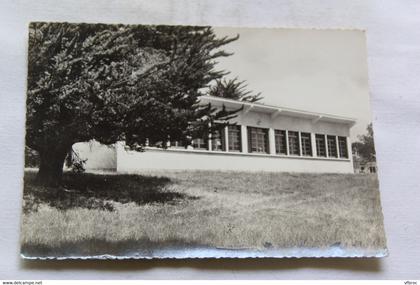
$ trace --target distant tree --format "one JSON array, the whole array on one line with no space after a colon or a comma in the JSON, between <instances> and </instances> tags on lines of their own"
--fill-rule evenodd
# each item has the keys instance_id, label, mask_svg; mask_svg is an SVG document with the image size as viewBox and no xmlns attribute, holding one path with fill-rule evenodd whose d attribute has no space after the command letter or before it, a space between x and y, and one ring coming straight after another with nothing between
<instances>
[{"instance_id":1,"label":"distant tree","mask_svg":"<svg viewBox=\"0 0 420 285\"><path fill-rule=\"evenodd\" d=\"M261 93L252 94L254 93L246 88L249 86L244 81L240 81L236 78L232 79L217 79L214 84L209 89L208 95L220 97L242 101L251 102L256 102L262 99Z\"/></svg>"},{"instance_id":2,"label":"distant tree","mask_svg":"<svg viewBox=\"0 0 420 285\"><path fill-rule=\"evenodd\" d=\"M370 123L367 127L367 134L363 135L359 135L358 138L359 141L353 143L352 146L353 152L355 152L359 154L362 159L363 160L367 162L376 161L376 154L374 146L374 142L373 133L372 123Z\"/></svg>"},{"instance_id":3,"label":"distant tree","mask_svg":"<svg viewBox=\"0 0 420 285\"><path fill-rule=\"evenodd\" d=\"M211 27L160 26L51 23L31 23L29 29L29 49L26 133L26 145L39 153L40 163L37 182L44 185L58 185L61 181L64 159L75 142L84 142L94 139L104 144L111 144L124 139L129 147L143 146L147 138L150 143L171 139L176 140L184 140L195 133L204 132L212 121L232 118L237 111L218 110L210 105L200 106L197 103L202 90L209 86L210 82L220 79L227 72L215 70L215 59L231 55L220 48L238 38L217 38Z\"/></svg>"}]
</instances>

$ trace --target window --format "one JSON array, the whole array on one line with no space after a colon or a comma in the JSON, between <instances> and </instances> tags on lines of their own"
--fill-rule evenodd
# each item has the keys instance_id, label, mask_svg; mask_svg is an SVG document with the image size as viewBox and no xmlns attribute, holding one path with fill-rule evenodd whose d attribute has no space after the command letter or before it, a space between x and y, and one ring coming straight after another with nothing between
<instances>
[{"instance_id":1,"label":"window","mask_svg":"<svg viewBox=\"0 0 420 285\"><path fill-rule=\"evenodd\" d=\"M289 154L292 155L300 155L300 148L299 137L299 133L295 131L288 131L289 149Z\"/></svg>"},{"instance_id":2,"label":"window","mask_svg":"<svg viewBox=\"0 0 420 285\"><path fill-rule=\"evenodd\" d=\"M185 146L184 142L180 141L171 141L170 143L170 147L179 148L185 148Z\"/></svg>"},{"instance_id":3,"label":"window","mask_svg":"<svg viewBox=\"0 0 420 285\"><path fill-rule=\"evenodd\" d=\"M148 141L147 146L161 148L164 146L164 143L161 141L152 142Z\"/></svg>"},{"instance_id":4,"label":"window","mask_svg":"<svg viewBox=\"0 0 420 285\"><path fill-rule=\"evenodd\" d=\"M221 128L216 129L214 133L212 135L212 141L211 139L212 146L212 150L215 151L225 151L225 138L224 127L219 127Z\"/></svg>"},{"instance_id":5,"label":"window","mask_svg":"<svg viewBox=\"0 0 420 285\"><path fill-rule=\"evenodd\" d=\"M345 137L338 137L339 151L340 157L343 158L348 158L347 140L347 138Z\"/></svg>"},{"instance_id":6,"label":"window","mask_svg":"<svg viewBox=\"0 0 420 285\"><path fill-rule=\"evenodd\" d=\"M337 153L337 149L336 136L332 136L328 135L327 137L328 155L330 157L338 157Z\"/></svg>"},{"instance_id":7,"label":"window","mask_svg":"<svg viewBox=\"0 0 420 285\"><path fill-rule=\"evenodd\" d=\"M236 152L234 151L240 152L241 150L241 127L236 125L232 125L234 126L228 126L228 143L229 147L228 150L231 151Z\"/></svg>"},{"instance_id":8,"label":"window","mask_svg":"<svg viewBox=\"0 0 420 285\"><path fill-rule=\"evenodd\" d=\"M275 148L276 154L287 154L287 148L286 135L286 131L284 130L275 130Z\"/></svg>"},{"instance_id":9,"label":"window","mask_svg":"<svg viewBox=\"0 0 420 285\"><path fill-rule=\"evenodd\" d=\"M326 157L326 147L325 136L322 134L316 134L315 138L316 142L316 148L317 156L322 157Z\"/></svg>"},{"instance_id":10,"label":"window","mask_svg":"<svg viewBox=\"0 0 420 285\"><path fill-rule=\"evenodd\" d=\"M376 173L376 168L374 167L369 167L370 174L371 173Z\"/></svg>"},{"instance_id":11,"label":"window","mask_svg":"<svg viewBox=\"0 0 420 285\"><path fill-rule=\"evenodd\" d=\"M302 153L303 156L312 156L312 151L311 134L309 133L303 133L302 131L301 135Z\"/></svg>"},{"instance_id":12,"label":"window","mask_svg":"<svg viewBox=\"0 0 420 285\"><path fill-rule=\"evenodd\" d=\"M249 127L248 128L248 144L249 152L266 153L270 152L269 151L268 140L268 129Z\"/></svg>"},{"instance_id":13,"label":"window","mask_svg":"<svg viewBox=\"0 0 420 285\"><path fill-rule=\"evenodd\" d=\"M206 150L208 146L207 141L206 139L201 138L197 138L192 140L192 147L195 149L199 149Z\"/></svg>"}]
</instances>

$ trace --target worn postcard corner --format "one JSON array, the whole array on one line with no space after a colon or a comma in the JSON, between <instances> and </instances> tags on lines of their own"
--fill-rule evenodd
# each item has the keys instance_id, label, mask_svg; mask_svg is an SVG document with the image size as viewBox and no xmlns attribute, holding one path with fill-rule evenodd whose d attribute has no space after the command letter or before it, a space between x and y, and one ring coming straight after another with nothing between
<instances>
[{"instance_id":1,"label":"worn postcard corner","mask_svg":"<svg viewBox=\"0 0 420 285\"><path fill-rule=\"evenodd\" d=\"M21 256L26 259L136 259L171 258L385 257L388 253L383 223L370 109L366 50L364 30L276 29L149 25L125 25L33 22L29 26L25 166L21 237Z\"/></svg>"}]
</instances>

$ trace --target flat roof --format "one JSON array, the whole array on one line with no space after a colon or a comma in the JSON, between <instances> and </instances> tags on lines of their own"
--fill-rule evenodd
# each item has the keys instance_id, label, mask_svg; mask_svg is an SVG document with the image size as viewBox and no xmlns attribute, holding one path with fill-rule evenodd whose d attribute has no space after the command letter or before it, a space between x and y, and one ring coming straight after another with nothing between
<instances>
[{"instance_id":1,"label":"flat roof","mask_svg":"<svg viewBox=\"0 0 420 285\"><path fill-rule=\"evenodd\" d=\"M224 106L228 108L239 108L243 106L246 113L250 111L270 114L272 118L276 117L280 115L310 119L316 122L320 121L327 122L347 124L352 126L356 123L356 119L354 118L347 117L323 113L312 112L278 106L267 105L262 103L256 102L249 102L241 101L219 97L206 95L199 97L200 102L205 103L210 103L215 106L219 107Z\"/></svg>"}]
</instances>

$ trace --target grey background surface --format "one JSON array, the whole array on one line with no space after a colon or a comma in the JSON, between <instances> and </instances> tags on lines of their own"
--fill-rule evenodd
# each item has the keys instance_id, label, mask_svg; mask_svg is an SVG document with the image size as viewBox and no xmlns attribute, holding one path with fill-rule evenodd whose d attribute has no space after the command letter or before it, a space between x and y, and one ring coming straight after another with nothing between
<instances>
[{"instance_id":1,"label":"grey background surface","mask_svg":"<svg viewBox=\"0 0 420 285\"><path fill-rule=\"evenodd\" d=\"M18 1L9 0L0 2L0 187L1 191L0 208L0 279L146 279L165 278L246 279L250 278L291 279L409 279L420 278L420 197L419 193L420 171L420 2L415 0L397 1L364 0L346 1L326 0L304 1L300 0L278 1L225 1L221 0L193 1L111 1L56 0ZM230 26L333 28L358 28L367 30L368 61L373 119L379 164L380 184L390 256L381 260L371 259L336 259L192 260L98 261L61 261L23 262L19 256L19 229L22 188L24 131L27 22L35 20L90 22L160 24L186 24Z\"/></svg>"}]
</instances>

